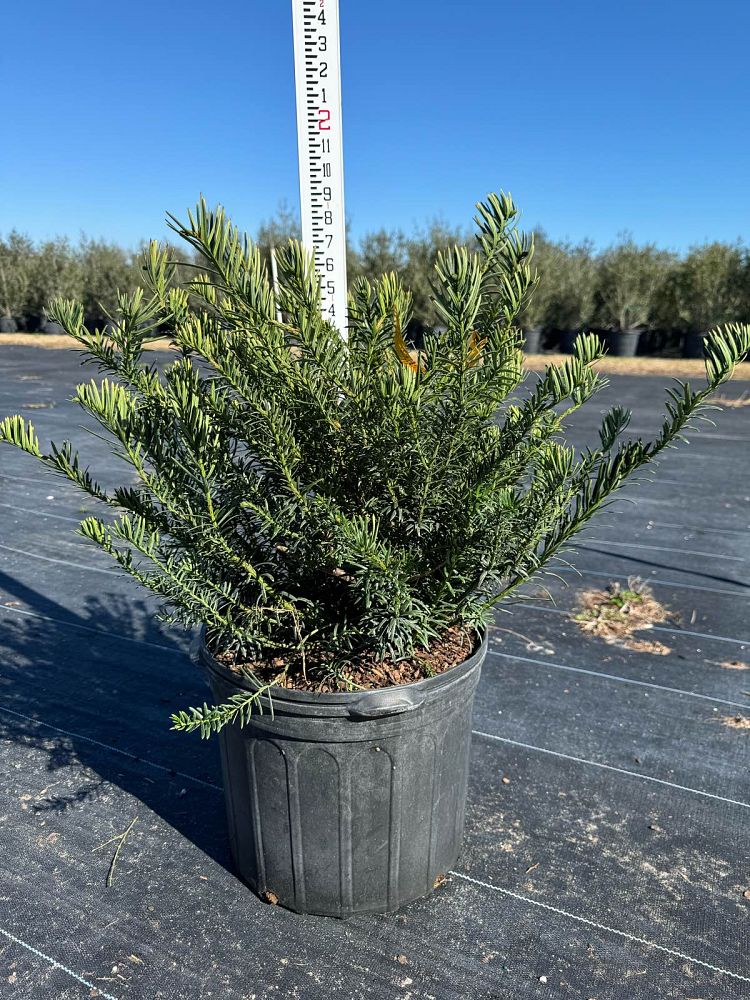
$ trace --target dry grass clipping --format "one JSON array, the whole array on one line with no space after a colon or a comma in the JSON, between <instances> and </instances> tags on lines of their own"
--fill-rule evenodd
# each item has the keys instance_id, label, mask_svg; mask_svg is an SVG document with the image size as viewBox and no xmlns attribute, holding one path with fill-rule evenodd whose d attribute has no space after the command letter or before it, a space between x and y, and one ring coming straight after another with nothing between
<instances>
[{"instance_id":1,"label":"dry grass clipping","mask_svg":"<svg viewBox=\"0 0 750 1000\"><path fill-rule=\"evenodd\" d=\"M750 664L745 663L744 661L736 660L727 660L719 663L719 666L724 669L740 671L750 670Z\"/></svg>"},{"instance_id":2,"label":"dry grass clipping","mask_svg":"<svg viewBox=\"0 0 750 1000\"><path fill-rule=\"evenodd\" d=\"M722 724L727 727L742 730L750 730L750 718L746 718L738 715L739 716L726 716L721 719Z\"/></svg>"},{"instance_id":3,"label":"dry grass clipping","mask_svg":"<svg viewBox=\"0 0 750 1000\"><path fill-rule=\"evenodd\" d=\"M0 347L4 345L15 346L30 346L45 349L66 349L81 350L81 346L75 339L63 334L12 333L14 334L0 334ZM172 350L172 344L168 339L164 338L145 344L145 350Z\"/></svg>"},{"instance_id":4,"label":"dry grass clipping","mask_svg":"<svg viewBox=\"0 0 750 1000\"><path fill-rule=\"evenodd\" d=\"M596 369L603 374L654 375L665 377L686 377L703 378L705 371L704 361L700 359L662 358L645 356L633 358L617 357L608 355L596 364ZM561 365L570 359L570 355L550 353L551 354L524 355L524 365L531 370L543 370L547 364ZM750 362L744 362L737 366L733 378L739 381L750 379Z\"/></svg>"},{"instance_id":5,"label":"dry grass clipping","mask_svg":"<svg viewBox=\"0 0 750 1000\"><path fill-rule=\"evenodd\" d=\"M750 397L747 393L743 393L737 397L730 397L722 395L718 395L714 396L713 402L722 407L727 408L741 408L750 406Z\"/></svg>"},{"instance_id":6,"label":"dry grass clipping","mask_svg":"<svg viewBox=\"0 0 750 1000\"><path fill-rule=\"evenodd\" d=\"M579 610L574 616L574 620L582 631L603 638L605 642L631 650L665 656L672 650L661 642L633 638L633 634L669 620L671 616L670 610L656 600L648 586L637 577L630 577L625 588L618 582L613 582L604 590L591 590L582 592L579 597Z\"/></svg>"}]
</instances>

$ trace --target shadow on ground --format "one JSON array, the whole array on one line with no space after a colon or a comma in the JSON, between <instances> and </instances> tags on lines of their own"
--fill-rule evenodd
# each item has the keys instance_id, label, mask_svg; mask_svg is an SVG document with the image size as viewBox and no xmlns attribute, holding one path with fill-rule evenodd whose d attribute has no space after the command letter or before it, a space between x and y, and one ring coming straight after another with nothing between
<instances>
[{"instance_id":1,"label":"shadow on ground","mask_svg":"<svg viewBox=\"0 0 750 1000\"><path fill-rule=\"evenodd\" d=\"M0 592L11 596L0 613L3 664L0 740L44 752L51 778L72 767L84 768L85 777L72 783L75 787L48 796L31 807L37 812L63 812L98 797L112 784L139 800L218 863L232 871L221 794L212 785L221 785L217 743L170 731L169 716L174 709L204 702L208 690L187 652L188 638L185 634L166 634L154 620L153 607L130 595L107 593L86 597L83 612L75 613L0 571Z\"/></svg>"}]
</instances>

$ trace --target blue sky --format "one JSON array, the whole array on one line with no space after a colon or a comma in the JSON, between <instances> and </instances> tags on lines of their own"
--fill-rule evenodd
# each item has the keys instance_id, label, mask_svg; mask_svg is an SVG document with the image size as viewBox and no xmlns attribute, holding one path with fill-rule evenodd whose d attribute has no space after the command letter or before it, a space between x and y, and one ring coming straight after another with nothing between
<instances>
[{"instance_id":1,"label":"blue sky","mask_svg":"<svg viewBox=\"0 0 750 1000\"><path fill-rule=\"evenodd\" d=\"M750 91L746 72L750 8L745 0L565 0L449 2L445 0L341 0L347 210L355 236L380 226L409 228L437 215L454 224L469 221L476 200L495 188L510 190L522 208L527 226L542 225L552 236L608 243L621 231L677 249L705 239L750 239ZM180 0L12 2L2 12L3 140L0 158L0 233L15 226L38 238L56 234L104 236L128 245L164 233L164 211L182 214L202 190L211 201L223 201L238 224L251 231L283 201L298 202L290 6L287 0Z\"/></svg>"}]
</instances>

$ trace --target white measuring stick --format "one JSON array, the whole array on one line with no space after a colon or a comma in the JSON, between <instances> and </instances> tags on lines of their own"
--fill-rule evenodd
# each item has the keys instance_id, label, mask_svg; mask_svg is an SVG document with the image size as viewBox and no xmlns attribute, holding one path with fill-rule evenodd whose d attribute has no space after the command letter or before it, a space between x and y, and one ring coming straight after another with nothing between
<instances>
[{"instance_id":1,"label":"white measuring stick","mask_svg":"<svg viewBox=\"0 0 750 1000\"><path fill-rule=\"evenodd\" d=\"M279 289L278 269L276 257L276 248L272 245L270 249L271 272L272 276L272 284L276 308L276 319L280 324L283 318L280 304Z\"/></svg>"},{"instance_id":2,"label":"white measuring stick","mask_svg":"<svg viewBox=\"0 0 750 1000\"><path fill-rule=\"evenodd\" d=\"M292 0L302 229L302 244L314 254L316 268L321 280L323 317L333 324L346 337L347 308L346 231L344 200L339 25L338 0Z\"/></svg>"}]
</instances>

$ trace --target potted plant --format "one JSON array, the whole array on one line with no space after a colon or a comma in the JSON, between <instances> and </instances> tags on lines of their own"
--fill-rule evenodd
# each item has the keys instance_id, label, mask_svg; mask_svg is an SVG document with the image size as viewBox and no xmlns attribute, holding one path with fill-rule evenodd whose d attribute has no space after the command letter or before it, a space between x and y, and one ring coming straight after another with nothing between
<instances>
[{"instance_id":1,"label":"potted plant","mask_svg":"<svg viewBox=\"0 0 750 1000\"><path fill-rule=\"evenodd\" d=\"M552 280L544 280L539 284L540 275L549 278L557 248L541 230L533 233L533 259L536 269L536 280L534 289L528 290L519 318L519 325L522 331L522 347L525 354L535 355L541 352L544 332L549 317L550 291L553 287Z\"/></svg>"},{"instance_id":2,"label":"potted plant","mask_svg":"<svg viewBox=\"0 0 750 1000\"><path fill-rule=\"evenodd\" d=\"M408 328L404 332L408 345L422 348L425 334L432 329L441 329L442 322L435 311L431 296L431 278L438 253L454 245L467 242L459 230L448 227L436 219L427 227L407 237L401 230L390 231L381 229L364 235L356 251L349 244L347 250L347 271L350 276L375 281L385 273L395 271L402 277L411 292L412 312Z\"/></svg>"},{"instance_id":3,"label":"potted plant","mask_svg":"<svg viewBox=\"0 0 750 1000\"><path fill-rule=\"evenodd\" d=\"M13 229L4 240L0 238L0 333L15 333L18 328L18 318L25 313L34 251L33 243L25 236Z\"/></svg>"},{"instance_id":4,"label":"potted plant","mask_svg":"<svg viewBox=\"0 0 750 1000\"><path fill-rule=\"evenodd\" d=\"M749 318L744 293L746 263L742 249L737 245L716 242L692 248L678 267L675 276L675 297L678 314L684 326L683 356L687 358L699 358L703 356L703 343L708 330L717 324Z\"/></svg>"},{"instance_id":5,"label":"potted plant","mask_svg":"<svg viewBox=\"0 0 750 1000\"><path fill-rule=\"evenodd\" d=\"M53 319L51 319L45 315L40 327L40 332L46 335L60 335L65 333L63 327Z\"/></svg>"},{"instance_id":6,"label":"potted plant","mask_svg":"<svg viewBox=\"0 0 750 1000\"><path fill-rule=\"evenodd\" d=\"M29 281L28 308L35 323L28 328L48 335L64 333L62 327L48 316L47 304L57 297L79 298L82 291L81 272L79 256L66 238L57 238L45 241L38 245L32 258Z\"/></svg>"},{"instance_id":7,"label":"potted plant","mask_svg":"<svg viewBox=\"0 0 750 1000\"><path fill-rule=\"evenodd\" d=\"M606 251L599 259L596 291L598 314L609 329L609 340L611 353L617 356L633 357L637 352L639 339L650 318L661 288L667 279L673 262L673 255L664 251L660 251L651 245L640 247L631 239L627 239Z\"/></svg>"},{"instance_id":8,"label":"potted plant","mask_svg":"<svg viewBox=\"0 0 750 1000\"><path fill-rule=\"evenodd\" d=\"M486 629L496 606L548 565L627 479L676 441L750 343L750 327L729 327L710 336L706 350L707 386L669 389L668 417L653 442L620 439L630 415L617 405L604 416L599 446L579 455L561 439L567 418L607 383L595 369L603 348L594 336L582 336L564 366L548 368L527 393L517 396L525 378L516 321L531 284L531 240L516 231L517 210L508 196L492 196L478 207L477 247L441 253L435 266L433 301L444 330L426 337L423 351L409 351L404 338L411 298L394 274L357 282L350 297L348 341L321 318L319 281L309 255L294 241L278 252L278 304L260 253L224 216L202 204L174 229L205 260L205 271L180 288L168 252L151 243L143 265L147 289L121 296L116 321L107 332L86 329L82 304L57 300L51 312L105 375L77 386L74 398L110 435L127 474L118 489L103 488L67 442L43 452L32 425L18 415L0 421L0 439L23 449L102 504L109 516L83 518L79 531L165 602L165 619L200 627L197 656L210 680L213 704L181 708L172 715L173 729L220 735L232 851L239 874L258 892L294 910L337 915L394 909L428 892L457 859L462 837L473 695L486 649ZM168 328L177 354L161 371L141 355L151 332Z\"/></svg>"},{"instance_id":9,"label":"potted plant","mask_svg":"<svg viewBox=\"0 0 750 1000\"><path fill-rule=\"evenodd\" d=\"M535 355L540 353L542 349L542 339L544 332L544 326L541 324L534 325L522 328L522 347L525 354L530 355Z\"/></svg>"},{"instance_id":10,"label":"potted plant","mask_svg":"<svg viewBox=\"0 0 750 1000\"><path fill-rule=\"evenodd\" d=\"M584 242L576 245L565 243L549 243L546 252L540 255L538 267L540 282L539 290L546 300L546 325L559 331L560 350L564 353L572 353L577 339L590 322L593 302L594 268L590 243Z\"/></svg>"},{"instance_id":11,"label":"potted plant","mask_svg":"<svg viewBox=\"0 0 750 1000\"><path fill-rule=\"evenodd\" d=\"M130 253L119 246L105 241L82 237L77 254L80 271L79 279L82 287L81 299L87 323L103 326L118 307L118 291L132 293L138 286L138 272Z\"/></svg>"}]
</instances>

